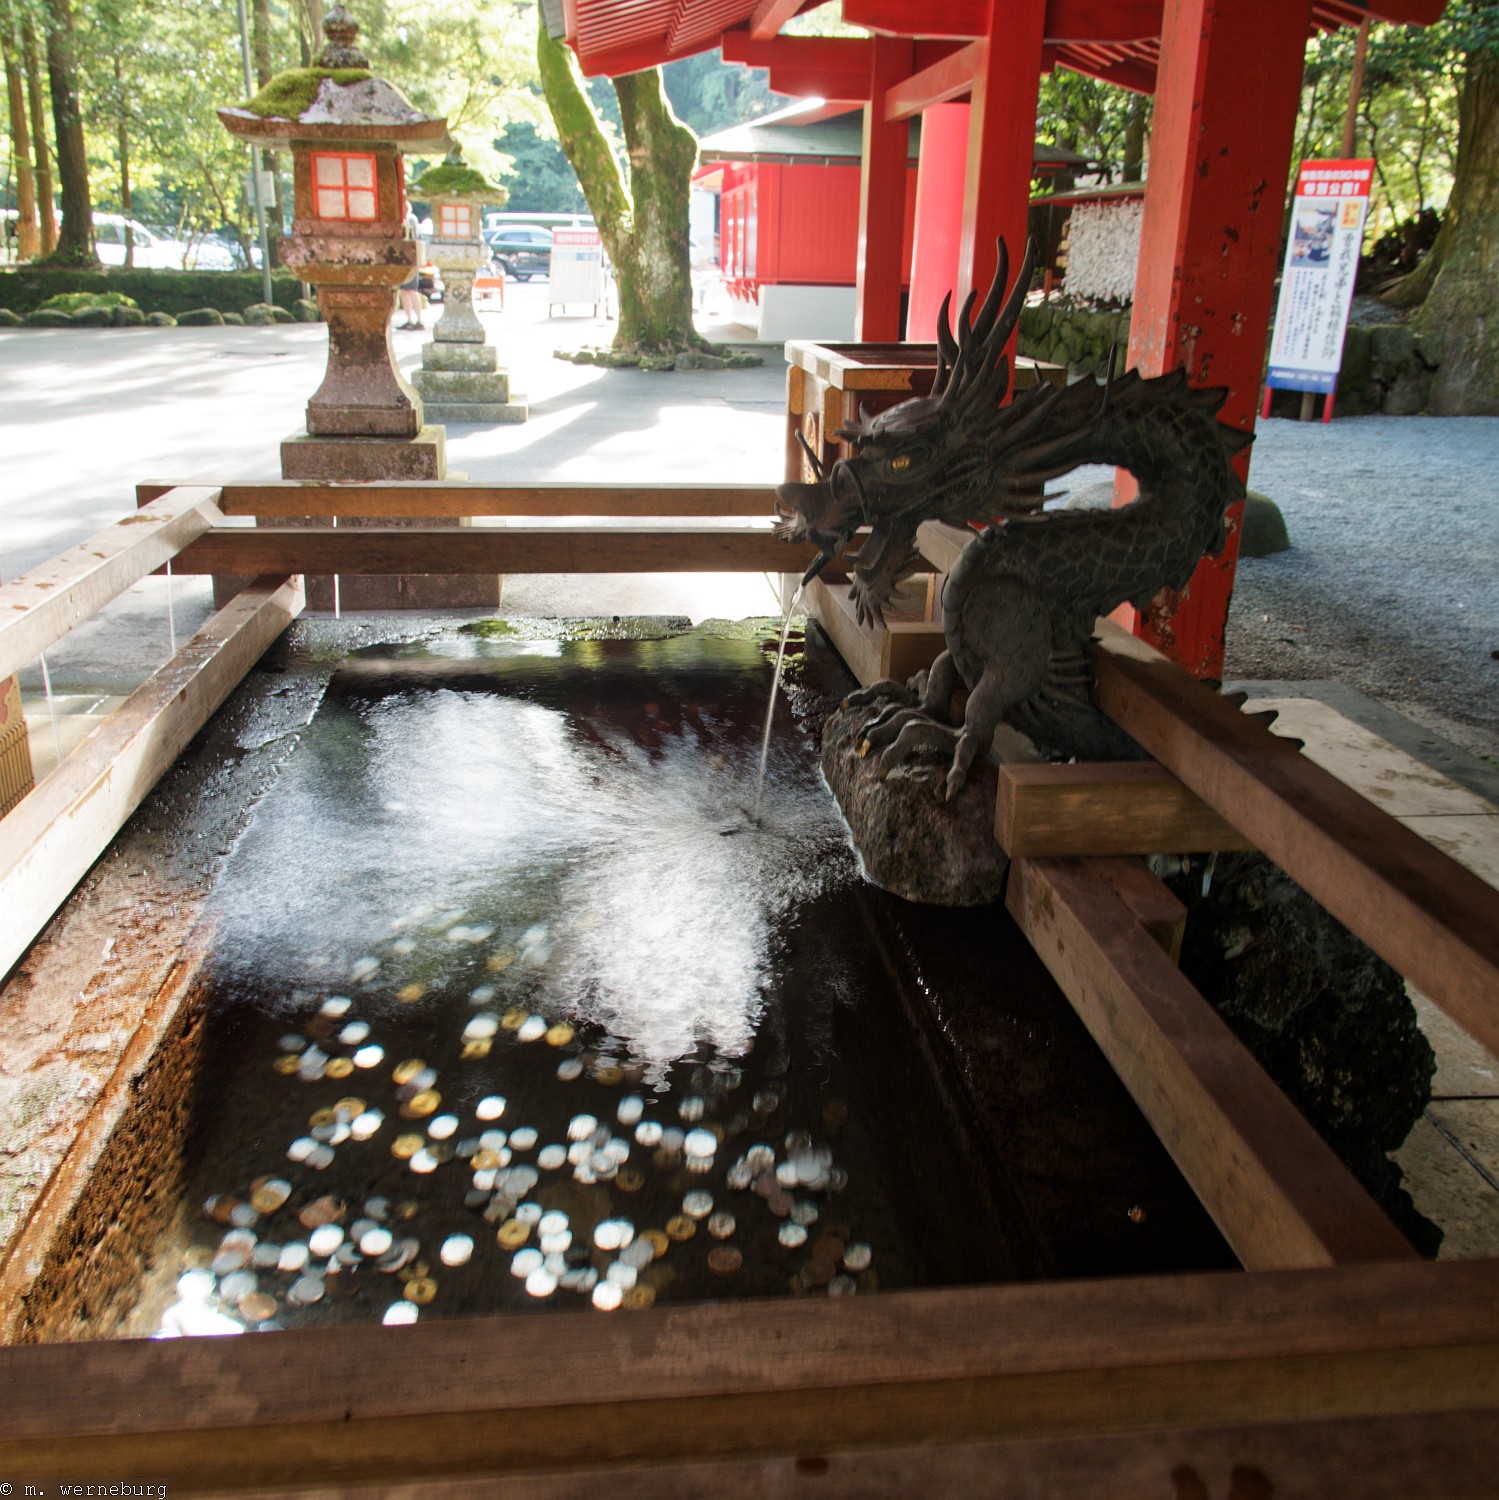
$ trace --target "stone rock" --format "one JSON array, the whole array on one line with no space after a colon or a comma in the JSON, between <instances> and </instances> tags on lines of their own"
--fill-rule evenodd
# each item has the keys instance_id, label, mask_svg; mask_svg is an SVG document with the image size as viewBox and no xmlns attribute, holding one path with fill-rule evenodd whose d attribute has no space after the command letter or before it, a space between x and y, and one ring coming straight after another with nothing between
<instances>
[{"instance_id":1,"label":"stone rock","mask_svg":"<svg viewBox=\"0 0 1499 1500\"><path fill-rule=\"evenodd\" d=\"M253 326L267 326L273 321L272 315L274 310L272 305L263 302L250 305L244 309L243 320L246 325Z\"/></svg>"},{"instance_id":2,"label":"stone rock","mask_svg":"<svg viewBox=\"0 0 1499 1500\"><path fill-rule=\"evenodd\" d=\"M71 314L69 321L74 326L100 328L112 326L114 309L106 306L83 307Z\"/></svg>"},{"instance_id":3,"label":"stone rock","mask_svg":"<svg viewBox=\"0 0 1499 1500\"><path fill-rule=\"evenodd\" d=\"M719 370L727 367L723 357L699 352L684 351L676 356L673 367L678 371L707 370Z\"/></svg>"},{"instance_id":4,"label":"stone rock","mask_svg":"<svg viewBox=\"0 0 1499 1500\"><path fill-rule=\"evenodd\" d=\"M146 321L149 326L160 327L176 327L178 321L173 315L163 312L152 312L146 316Z\"/></svg>"},{"instance_id":5,"label":"stone rock","mask_svg":"<svg viewBox=\"0 0 1499 1500\"><path fill-rule=\"evenodd\" d=\"M910 901L931 905L970 906L994 903L1001 895L1009 860L993 836L997 774L989 765L976 765L962 791L952 804L941 800L948 762L937 760L898 770L882 782L875 776L875 757L861 758L857 748L875 707L839 708L824 725L821 758L824 774L840 805L871 881Z\"/></svg>"},{"instance_id":6,"label":"stone rock","mask_svg":"<svg viewBox=\"0 0 1499 1500\"><path fill-rule=\"evenodd\" d=\"M0 308L0 327L17 327L24 326L24 319L13 311L7 308Z\"/></svg>"},{"instance_id":7,"label":"stone rock","mask_svg":"<svg viewBox=\"0 0 1499 1500\"><path fill-rule=\"evenodd\" d=\"M1241 555L1256 558L1268 556L1291 548L1291 543L1283 516L1276 504L1265 495L1252 489L1246 491L1240 546Z\"/></svg>"},{"instance_id":8,"label":"stone rock","mask_svg":"<svg viewBox=\"0 0 1499 1500\"><path fill-rule=\"evenodd\" d=\"M1428 1102L1435 1061L1400 976L1262 855L1218 854L1206 896L1196 872L1173 878L1172 885L1189 909L1180 967L1380 1206L1423 1254L1435 1254L1442 1232L1419 1214L1400 1185L1400 1170L1386 1156L1402 1144Z\"/></svg>"},{"instance_id":9,"label":"stone rock","mask_svg":"<svg viewBox=\"0 0 1499 1500\"><path fill-rule=\"evenodd\" d=\"M307 323L314 323L322 320L321 313L317 303L314 299L308 299L302 298L295 301L291 309L293 321Z\"/></svg>"},{"instance_id":10,"label":"stone rock","mask_svg":"<svg viewBox=\"0 0 1499 1500\"><path fill-rule=\"evenodd\" d=\"M565 359L568 359L576 365L590 365L596 362L596 352L590 349L584 348L559 356Z\"/></svg>"},{"instance_id":11,"label":"stone rock","mask_svg":"<svg viewBox=\"0 0 1499 1500\"><path fill-rule=\"evenodd\" d=\"M27 325L38 327L61 328L74 326L71 315L51 310L36 309L26 314L24 320Z\"/></svg>"},{"instance_id":12,"label":"stone rock","mask_svg":"<svg viewBox=\"0 0 1499 1500\"><path fill-rule=\"evenodd\" d=\"M493 346L457 342L445 343L430 341L423 345L421 369L429 371L451 371L494 372L498 370L498 352Z\"/></svg>"},{"instance_id":13,"label":"stone rock","mask_svg":"<svg viewBox=\"0 0 1499 1500\"><path fill-rule=\"evenodd\" d=\"M672 355L642 355L639 362L639 369L659 372L676 369L676 361Z\"/></svg>"},{"instance_id":14,"label":"stone rock","mask_svg":"<svg viewBox=\"0 0 1499 1500\"><path fill-rule=\"evenodd\" d=\"M745 352L731 352L725 356L725 367L731 369L738 369L758 367L763 366L764 361L761 356Z\"/></svg>"},{"instance_id":15,"label":"stone rock","mask_svg":"<svg viewBox=\"0 0 1499 1500\"><path fill-rule=\"evenodd\" d=\"M227 320L226 316L213 308L205 307L186 311L178 315L176 321L179 326L223 326ZM243 321L235 314L236 321Z\"/></svg>"},{"instance_id":16,"label":"stone rock","mask_svg":"<svg viewBox=\"0 0 1499 1500\"><path fill-rule=\"evenodd\" d=\"M597 352L595 356L595 363L604 368L635 368L639 366L641 357L638 353L631 351L619 351L606 350Z\"/></svg>"},{"instance_id":17,"label":"stone rock","mask_svg":"<svg viewBox=\"0 0 1499 1500\"><path fill-rule=\"evenodd\" d=\"M411 382L426 403L505 403L509 398L509 375L495 371L437 370L424 367L411 373Z\"/></svg>"},{"instance_id":18,"label":"stone rock","mask_svg":"<svg viewBox=\"0 0 1499 1500\"><path fill-rule=\"evenodd\" d=\"M276 324L291 324L297 321L292 312L277 305L273 305L271 313L271 321Z\"/></svg>"},{"instance_id":19,"label":"stone rock","mask_svg":"<svg viewBox=\"0 0 1499 1500\"><path fill-rule=\"evenodd\" d=\"M120 305L113 308L112 324L116 327L135 327L146 326L146 316L138 307Z\"/></svg>"},{"instance_id":20,"label":"stone rock","mask_svg":"<svg viewBox=\"0 0 1499 1500\"><path fill-rule=\"evenodd\" d=\"M221 314L221 321L224 325L231 326L245 326L246 321L244 315L240 313L232 311L228 311Z\"/></svg>"}]
</instances>

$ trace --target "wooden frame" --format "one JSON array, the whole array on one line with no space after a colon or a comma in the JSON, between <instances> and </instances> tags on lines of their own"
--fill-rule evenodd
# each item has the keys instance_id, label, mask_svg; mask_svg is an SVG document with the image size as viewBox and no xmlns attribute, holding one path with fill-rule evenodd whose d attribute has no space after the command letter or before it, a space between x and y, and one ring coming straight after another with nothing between
<instances>
[{"instance_id":1,"label":"wooden frame","mask_svg":"<svg viewBox=\"0 0 1499 1500\"><path fill-rule=\"evenodd\" d=\"M1327 1494L1475 1496L1493 1491L1488 1451L1499 1434L1499 1261L1420 1263L1174 968L1180 907L1129 861L1024 856L1016 862L1011 907L1247 1266L1247 1273L917 1291L874 1298L661 1308L608 1320L589 1314L284 1333L271 1338L0 1348L0 1471L43 1481L90 1471L161 1480L196 1493L420 1494L580 1497L606 1484L618 1495L906 1495L918 1489L1011 1496ZM752 527L652 527L606 533L531 526L443 531L225 528L218 516L757 515L765 488L231 485L147 490L140 514L1 593L0 676L156 566L279 569L246 590L0 825L0 900L23 948L85 850L100 850L130 806L302 603L295 573L393 566L399 538L435 572L510 568L647 570L726 565L794 572L805 559ZM1499 895L1412 837L1242 714L1146 650L1107 631L1093 655L1100 701L1197 799L1190 812L1240 830L1479 1037L1499 1040ZM114 776L124 784L107 814L99 792Z\"/></svg>"}]
</instances>

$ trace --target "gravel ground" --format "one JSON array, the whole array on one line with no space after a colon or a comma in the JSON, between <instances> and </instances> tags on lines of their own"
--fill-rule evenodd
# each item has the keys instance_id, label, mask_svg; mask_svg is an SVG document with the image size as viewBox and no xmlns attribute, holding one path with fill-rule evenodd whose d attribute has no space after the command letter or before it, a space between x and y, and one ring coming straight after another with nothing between
<instances>
[{"instance_id":1,"label":"gravel ground","mask_svg":"<svg viewBox=\"0 0 1499 1500\"><path fill-rule=\"evenodd\" d=\"M1499 757L1499 418L1354 417L1323 424L1273 419L1259 423L1249 482L1281 506L1292 542L1291 551L1241 562L1227 628L1227 679L1336 679L1375 697L1493 762Z\"/></svg>"}]
</instances>

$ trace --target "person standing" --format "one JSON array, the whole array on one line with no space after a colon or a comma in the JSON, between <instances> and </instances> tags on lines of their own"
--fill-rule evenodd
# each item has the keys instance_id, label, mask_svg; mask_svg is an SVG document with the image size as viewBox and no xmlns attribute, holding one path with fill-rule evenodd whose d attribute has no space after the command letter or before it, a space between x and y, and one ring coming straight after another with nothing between
<instances>
[{"instance_id":1,"label":"person standing","mask_svg":"<svg viewBox=\"0 0 1499 1500\"><path fill-rule=\"evenodd\" d=\"M424 304L419 287L421 268L426 258L426 247L421 235L420 224L414 209L408 206L405 222L405 235L408 240L414 241L417 247L417 262L409 279L401 284L399 291L400 306L406 320L397 326L403 330L424 328L423 314Z\"/></svg>"}]
</instances>

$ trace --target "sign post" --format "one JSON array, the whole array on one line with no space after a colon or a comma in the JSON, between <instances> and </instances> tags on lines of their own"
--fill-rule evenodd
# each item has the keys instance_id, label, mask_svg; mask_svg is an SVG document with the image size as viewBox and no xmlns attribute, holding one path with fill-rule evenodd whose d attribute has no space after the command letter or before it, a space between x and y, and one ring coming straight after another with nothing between
<instances>
[{"instance_id":1,"label":"sign post","mask_svg":"<svg viewBox=\"0 0 1499 1500\"><path fill-rule=\"evenodd\" d=\"M548 318L556 306L571 303L588 303L593 305L595 314L606 299L606 275L600 234L595 228L560 228L554 231L549 274Z\"/></svg>"},{"instance_id":2,"label":"sign post","mask_svg":"<svg viewBox=\"0 0 1499 1500\"><path fill-rule=\"evenodd\" d=\"M1359 257L1374 163L1371 159L1304 161L1300 167L1274 328L1262 415L1268 417L1272 389L1287 389L1326 395L1323 422L1330 420Z\"/></svg>"}]
</instances>

